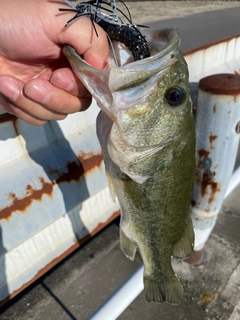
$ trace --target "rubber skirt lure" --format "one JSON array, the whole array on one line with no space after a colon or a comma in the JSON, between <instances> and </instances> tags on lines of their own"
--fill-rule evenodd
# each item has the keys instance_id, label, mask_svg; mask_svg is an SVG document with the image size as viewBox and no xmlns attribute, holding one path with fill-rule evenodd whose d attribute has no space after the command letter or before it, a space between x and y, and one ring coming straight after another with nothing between
<instances>
[{"instance_id":1,"label":"rubber skirt lure","mask_svg":"<svg viewBox=\"0 0 240 320\"><path fill-rule=\"evenodd\" d=\"M113 41L117 41L122 43L129 49L132 54L135 61L143 59L149 57L150 55L148 44L145 38L140 31L137 26L132 23L131 16L129 11L125 4L121 1L127 10L129 17L116 7L116 2L111 0L107 1L107 2L99 0L89 1L80 3L75 7L71 2L67 0L62 0L71 7L71 9L61 8L58 10L63 11L70 11L76 13L74 17L67 22L66 26L72 23L77 19L83 16L86 16L90 18L93 24L93 27L97 36L98 36L94 23L96 23L105 31L109 38ZM120 12L126 19L128 23L123 22L118 16L117 12Z\"/></svg>"}]
</instances>

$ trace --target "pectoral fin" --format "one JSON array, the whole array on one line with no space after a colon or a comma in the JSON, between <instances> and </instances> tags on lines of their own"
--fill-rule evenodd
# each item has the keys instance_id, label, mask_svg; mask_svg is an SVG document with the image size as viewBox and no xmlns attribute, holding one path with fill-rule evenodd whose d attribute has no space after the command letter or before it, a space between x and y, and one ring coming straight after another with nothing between
<instances>
[{"instance_id":1,"label":"pectoral fin","mask_svg":"<svg viewBox=\"0 0 240 320\"><path fill-rule=\"evenodd\" d=\"M107 180L108 180L108 185L111 197L114 203L115 201L116 203L116 193L112 177L108 169L106 168L105 168Z\"/></svg>"},{"instance_id":2,"label":"pectoral fin","mask_svg":"<svg viewBox=\"0 0 240 320\"><path fill-rule=\"evenodd\" d=\"M172 251L172 255L177 258L186 258L192 252L194 245L194 232L191 219L189 216L189 219L183 235L181 239L173 245Z\"/></svg>"},{"instance_id":3,"label":"pectoral fin","mask_svg":"<svg viewBox=\"0 0 240 320\"><path fill-rule=\"evenodd\" d=\"M134 243L126 236L121 227L120 228L120 244L121 250L122 250L126 257L133 261L134 260L137 248L136 244Z\"/></svg>"}]
</instances>

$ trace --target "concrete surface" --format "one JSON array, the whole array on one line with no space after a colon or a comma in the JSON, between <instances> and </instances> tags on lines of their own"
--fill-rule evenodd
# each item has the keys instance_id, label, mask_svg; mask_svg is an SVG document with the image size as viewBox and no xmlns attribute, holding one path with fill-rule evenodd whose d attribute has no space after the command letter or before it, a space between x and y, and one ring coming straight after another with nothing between
<instances>
[{"instance_id":1,"label":"concrete surface","mask_svg":"<svg viewBox=\"0 0 240 320\"><path fill-rule=\"evenodd\" d=\"M95 310L137 267L141 262L139 255L133 263L125 258L119 248L118 221L116 221L74 253L25 291L1 308L0 320L24 320L37 319L64 320L71 319L86 320ZM182 282L189 304L185 306L173 306L166 303L162 304L146 303L142 292L118 319L125 320L234 320L240 320L240 185L224 202L221 213L213 232L204 250L203 260L199 265L191 266L186 263L174 260L174 268ZM240 32L240 7L198 14L185 17L151 23L156 26L178 26L182 37L182 50L184 51ZM240 163L240 156L237 162Z\"/></svg>"}]
</instances>

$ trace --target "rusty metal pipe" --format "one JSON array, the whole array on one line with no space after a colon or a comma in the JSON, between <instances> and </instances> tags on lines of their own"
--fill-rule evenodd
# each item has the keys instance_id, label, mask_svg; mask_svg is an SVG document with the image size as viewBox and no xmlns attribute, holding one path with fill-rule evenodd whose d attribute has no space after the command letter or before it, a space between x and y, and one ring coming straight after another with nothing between
<instances>
[{"instance_id":1,"label":"rusty metal pipe","mask_svg":"<svg viewBox=\"0 0 240 320\"><path fill-rule=\"evenodd\" d=\"M215 223L225 195L233 171L239 144L240 104L240 75L234 74L218 74L206 77L200 80L197 105L196 124L196 134L197 138L196 153L196 165L197 163L195 182L191 204L191 213L196 237L195 250L200 250L204 245L206 238L202 243L204 230L208 231L209 235Z\"/></svg>"}]
</instances>

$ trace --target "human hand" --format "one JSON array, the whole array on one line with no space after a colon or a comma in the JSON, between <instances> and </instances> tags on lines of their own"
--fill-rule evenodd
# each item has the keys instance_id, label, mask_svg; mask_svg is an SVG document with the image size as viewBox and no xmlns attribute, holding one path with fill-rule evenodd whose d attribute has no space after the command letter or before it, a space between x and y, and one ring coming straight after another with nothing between
<instances>
[{"instance_id":1,"label":"human hand","mask_svg":"<svg viewBox=\"0 0 240 320\"><path fill-rule=\"evenodd\" d=\"M108 42L104 31L96 24L98 36L97 38L90 19L82 17L68 27L64 27L67 21L73 17L72 12L59 12L59 8L70 7L61 1L33 0L25 0L23 8L19 8L19 0L2 1L0 10L1 14L0 43L0 108L15 115L31 125L42 125L48 120L63 120L68 114L87 109L91 103L91 96L83 85L75 76L61 50L64 44L71 44L85 60L95 68L101 69L105 66L108 55Z\"/></svg>"}]
</instances>

